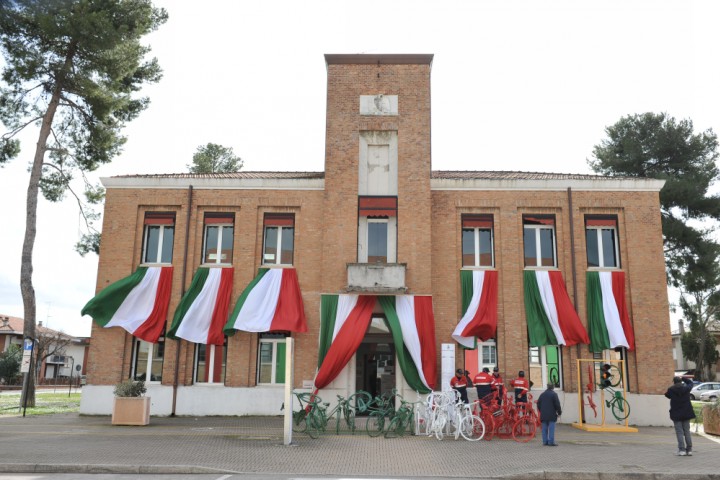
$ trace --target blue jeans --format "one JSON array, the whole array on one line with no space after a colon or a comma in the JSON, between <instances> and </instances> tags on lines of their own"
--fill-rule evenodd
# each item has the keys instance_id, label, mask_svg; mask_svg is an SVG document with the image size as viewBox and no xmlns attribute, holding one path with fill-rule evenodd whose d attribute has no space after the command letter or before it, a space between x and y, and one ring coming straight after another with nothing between
<instances>
[{"instance_id":1,"label":"blue jeans","mask_svg":"<svg viewBox=\"0 0 720 480\"><path fill-rule=\"evenodd\" d=\"M543 445L554 444L555 442L554 437L555 427L556 421L552 421L550 422L542 422L542 439Z\"/></svg>"}]
</instances>

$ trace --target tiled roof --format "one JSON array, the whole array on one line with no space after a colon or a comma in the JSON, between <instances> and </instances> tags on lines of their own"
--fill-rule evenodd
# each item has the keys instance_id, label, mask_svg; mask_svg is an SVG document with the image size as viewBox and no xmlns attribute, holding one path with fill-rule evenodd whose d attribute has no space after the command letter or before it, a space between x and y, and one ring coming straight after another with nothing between
<instances>
[{"instance_id":1,"label":"tiled roof","mask_svg":"<svg viewBox=\"0 0 720 480\"><path fill-rule=\"evenodd\" d=\"M638 177L605 176L584 174L573 174L538 172L503 171L431 171L431 178L436 179L470 179L493 180L603 180L605 179L610 180L627 179L631 178L635 179Z\"/></svg>"},{"instance_id":2,"label":"tiled roof","mask_svg":"<svg viewBox=\"0 0 720 480\"><path fill-rule=\"evenodd\" d=\"M24 329L24 320L23 318L8 316L0 313L0 334L6 334L23 335ZM58 335L80 341L81 337L73 337L65 333L40 325L36 325L36 334L54 336ZM3 320L6 316L8 319L8 324L6 327Z\"/></svg>"},{"instance_id":3,"label":"tiled roof","mask_svg":"<svg viewBox=\"0 0 720 480\"><path fill-rule=\"evenodd\" d=\"M159 179L163 178L174 179L324 179L325 172L298 172L276 171L240 171L242 172L201 174L189 173L151 174L139 174L114 176L113 178L155 178Z\"/></svg>"}]
</instances>

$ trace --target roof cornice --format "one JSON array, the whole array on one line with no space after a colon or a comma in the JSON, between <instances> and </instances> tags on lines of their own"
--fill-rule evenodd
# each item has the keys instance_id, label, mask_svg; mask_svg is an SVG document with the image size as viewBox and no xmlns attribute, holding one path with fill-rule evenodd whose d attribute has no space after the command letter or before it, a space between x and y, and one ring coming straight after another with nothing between
<instances>
[{"instance_id":1,"label":"roof cornice","mask_svg":"<svg viewBox=\"0 0 720 480\"><path fill-rule=\"evenodd\" d=\"M191 186L195 189L242 190L324 190L324 179L320 178L307 179L275 178L205 178L163 177L138 177L101 177L101 183L105 188L130 189L185 189Z\"/></svg>"},{"instance_id":2,"label":"roof cornice","mask_svg":"<svg viewBox=\"0 0 720 480\"><path fill-rule=\"evenodd\" d=\"M431 65L433 60L433 54L325 54L325 60L327 65L334 64L348 64L363 65L367 64L378 65Z\"/></svg>"},{"instance_id":3,"label":"roof cornice","mask_svg":"<svg viewBox=\"0 0 720 480\"><path fill-rule=\"evenodd\" d=\"M565 191L569 188L575 191L638 191L659 192L665 184L664 180L642 178L636 179L625 178L621 179L606 178L594 179L474 179L470 178L462 179L431 179L430 185L432 191L443 191L482 190L486 191L501 190Z\"/></svg>"}]
</instances>

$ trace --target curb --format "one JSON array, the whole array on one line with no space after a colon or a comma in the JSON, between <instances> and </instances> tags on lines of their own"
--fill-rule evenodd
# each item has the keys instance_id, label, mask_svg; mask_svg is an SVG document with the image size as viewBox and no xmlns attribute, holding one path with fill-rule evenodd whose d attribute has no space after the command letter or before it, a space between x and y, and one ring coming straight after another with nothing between
<instances>
[{"instance_id":1,"label":"curb","mask_svg":"<svg viewBox=\"0 0 720 480\"><path fill-rule=\"evenodd\" d=\"M177 475L184 474L240 474L244 472L189 465L148 465L100 464L96 465L88 464L47 464L12 463L8 464L0 464L0 473L50 473L103 474L173 474Z\"/></svg>"}]
</instances>

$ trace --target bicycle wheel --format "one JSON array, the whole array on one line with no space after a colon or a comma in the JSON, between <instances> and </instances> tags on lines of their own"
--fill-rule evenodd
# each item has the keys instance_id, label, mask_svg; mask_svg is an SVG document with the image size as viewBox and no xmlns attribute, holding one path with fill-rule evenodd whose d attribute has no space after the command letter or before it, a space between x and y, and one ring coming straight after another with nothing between
<instances>
[{"instance_id":1,"label":"bicycle wheel","mask_svg":"<svg viewBox=\"0 0 720 480\"><path fill-rule=\"evenodd\" d=\"M630 406L628 402L623 398L616 398L612 401L611 410L614 416L618 421L622 421L628 418L630 413Z\"/></svg>"},{"instance_id":2,"label":"bicycle wheel","mask_svg":"<svg viewBox=\"0 0 720 480\"><path fill-rule=\"evenodd\" d=\"M492 439L495 433L495 417L486 409L481 411L480 417L485 427L485 433L483 438L488 441Z\"/></svg>"},{"instance_id":3,"label":"bicycle wheel","mask_svg":"<svg viewBox=\"0 0 720 480\"><path fill-rule=\"evenodd\" d=\"M306 418L307 414L305 410L293 411L293 423L292 428L293 432L300 433L304 433L307 428Z\"/></svg>"},{"instance_id":4,"label":"bicycle wheel","mask_svg":"<svg viewBox=\"0 0 720 480\"><path fill-rule=\"evenodd\" d=\"M356 428L355 421L355 411L352 407L348 407L346 411L344 413L344 417L346 424L348 427L351 433L354 434Z\"/></svg>"},{"instance_id":5,"label":"bicycle wheel","mask_svg":"<svg viewBox=\"0 0 720 480\"><path fill-rule=\"evenodd\" d=\"M486 429L485 425L482 419L474 414L463 417L460 426L460 433L466 440L473 441L478 441L484 437Z\"/></svg>"},{"instance_id":6,"label":"bicycle wheel","mask_svg":"<svg viewBox=\"0 0 720 480\"><path fill-rule=\"evenodd\" d=\"M322 421L315 413L311 412L305 419L307 426L306 432L311 438L316 439L320 436L320 432L324 430L324 426L322 425Z\"/></svg>"},{"instance_id":7,"label":"bicycle wheel","mask_svg":"<svg viewBox=\"0 0 720 480\"><path fill-rule=\"evenodd\" d=\"M385 438L392 438L402 436L402 420L399 415L395 415L390 421L389 425L384 434Z\"/></svg>"},{"instance_id":8,"label":"bicycle wheel","mask_svg":"<svg viewBox=\"0 0 720 480\"><path fill-rule=\"evenodd\" d=\"M384 415L380 412L372 412L369 416L366 423L366 431L370 437L376 437L382 434L384 430L385 423L385 419Z\"/></svg>"},{"instance_id":9,"label":"bicycle wheel","mask_svg":"<svg viewBox=\"0 0 720 480\"><path fill-rule=\"evenodd\" d=\"M519 419L513 426L512 435L514 440L518 442L525 443L529 441L534 438L536 431L537 427L535 422L531 417L527 416Z\"/></svg>"},{"instance_id":10,"label":"bicycle wheel","mask_svg":"<svg viewBox=\"0 0 720 480\"><path fill-rule=\"evenodd\" d=\"M435 436L437 440L442 440L444 435L444 431L447 420L444 415L437 415L433 420L431 424L431 431Z\"/></svg>"}]
</instances>

